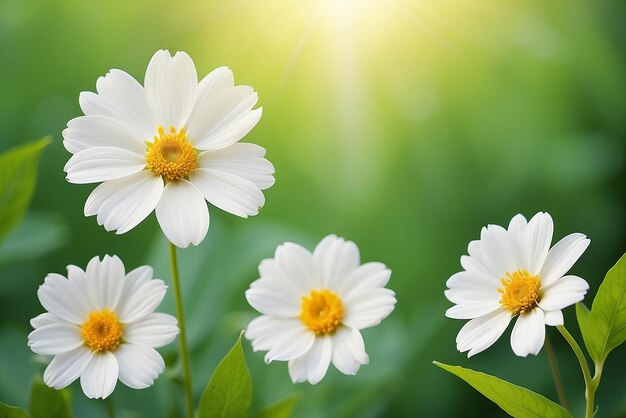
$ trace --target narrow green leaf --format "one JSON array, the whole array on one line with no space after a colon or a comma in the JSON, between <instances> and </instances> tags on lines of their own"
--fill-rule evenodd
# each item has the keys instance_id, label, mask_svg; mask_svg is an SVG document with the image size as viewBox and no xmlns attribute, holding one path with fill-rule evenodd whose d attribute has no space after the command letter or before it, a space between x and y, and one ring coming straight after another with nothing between
<instances>
[{"instance_id":1,"label":"narrow green leaf","mask_svg":"<svg viewBox=\"0 0 626 418\"><path fill-rule=\"evenodd\" d=\"M247 417L252 398L252 383L250 375L245 359L241 343L243 331L234 346L218 365L210 379L201 397L198 410L198 418L243 418Z\"/></svg>"},{"instance_id":2,"label":"narrow green leaf","mask_svg":"<svg viewBox=\"0 0 626 418\"><path fill-rule=\"evenodd\" d=\"M291 418L293 410L300 397L298 394L293 394L288 397L274 404L268 406L260 410L256 418Z\"/></svg>"},{"instance_id":3,"label":"narrow green leaf","mask_svg":"<svg viewBox=\"0 0 626 418\"><path fill-rule=\"evenodd\" d=\"M578 323L583 339L588 350L589 350L590 342L589 319L590 312L588 308L581 302L576 304L576 314Z\"/></svg>"},{"instance_id":4,"label":"narrow green leaf","mask_svg":"<svg viewBox=\"0 0 626 418\"><path fill-rule=\"evenodd\" d=\"M626 341L626 253L608 272L599 288L596 296L593 302L587 325L588 337L585 342L590 355L596 363L603 363L608 355L612 350Z\"/></svg>"},{"instance_id":5,"label":"narrow green leaf","mask_svg":"<svg viewBox=\"0 0 626 418\"><path fill-rule=\"evenodd\" d=\"M572 418L571 414L561 406L541 395L524 388L487 374L458 366L454 366L443 364L438 362L434 362L435 365L461 378L486 397L494 402L510 415L517 418Z\"/></svg>"},{"instance_id":6,"label":"narrow green leaf","mask_svg":"<svg viewBox=\"0 0 626 418\"><path fill-rule=\"evenodd\" d=\"M49 137L14 148L0 154L0 239L4 236L10 229L18 223L26 211L34 190L37 176L37 162L41 151L50 141Z\"/></svg>"},{"instance_id":7,"label":"narrow green leaf","mask_svg":"<svg viewBox=\"0 0 626 418\"><path fill-rule=\"evenodd\" d=\"M1 402L0 403L0 418L28 418L28 414L21 409L16 407L12 407Z\"/></svg>"},{"instance_id":8,"label":"narrow green leaf","mask_svg":"<svg viewBox=\"0 0 626 418\"><path fill-rule=\"evenodd\" d=\"M31 389L30 408L31 418L48 418L52 417L69 418L73 416L67 390L57 390L49 387L39 380L35 380Z\"/></svg>"}]
</instances>

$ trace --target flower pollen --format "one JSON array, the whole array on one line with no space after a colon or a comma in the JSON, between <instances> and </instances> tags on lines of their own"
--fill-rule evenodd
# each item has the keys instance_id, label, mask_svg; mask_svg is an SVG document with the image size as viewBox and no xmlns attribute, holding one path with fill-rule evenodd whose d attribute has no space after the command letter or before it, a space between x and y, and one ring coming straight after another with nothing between
<instances>
[{"instance_id":1,"label":"flower pollen","mask_svg":"<svg viewBox=\"0 0 626 418\"><path fill-rule=\"evenodd\" d=\"M307 327L317 335L328 335L332 334L342 325L342 321L344 314L344 307L342 302L337 294L326 289L317 291L316 289L308 295L303 296L301 302L301 310L300 319Z\"/></svg>"},{"instance_id":2,"label":"flower pollen","mask_svg":"<svg viewBox=\"0 0 626 418\"><path fill-rule=\"evenodd\" d=\"M119 346L122 340L123 332L123 328L118 319L117 315L107 309L90 312L88 319L81 325L81 334L84 341L85 345L95 352L108 351L113 351Z\"/></svg>"},{"instance_id":3,"label":"flower pollen","mask_svg":"<svg viewBox=\"0 0 626 418\"><path fill-rule=\"evenodd\" d=\"M183 127L177 133L174 126L171 126L167 133L161 125L157 129L159 135L154 137L154 143L147 142L146 160L147 168L166 179L166 181L173 181L182 179L186 177L197 168L197 152L189 141Z\"/></svg>"},{"instance_id":4,"label":"flower pollen","mask_svg":"<svg viewBox=\"0 0 626 418\"><path fill-rule=\"evenodd\" d=\"M538 276L532 275L526 270L519 270L513 273L506 272L507 278L500 279L505 289L497 289L502 295L500 303L514 315L530 311L535 308L538 304L540 296L540 292L541 282Z\"/></svg>"}]
</instances>

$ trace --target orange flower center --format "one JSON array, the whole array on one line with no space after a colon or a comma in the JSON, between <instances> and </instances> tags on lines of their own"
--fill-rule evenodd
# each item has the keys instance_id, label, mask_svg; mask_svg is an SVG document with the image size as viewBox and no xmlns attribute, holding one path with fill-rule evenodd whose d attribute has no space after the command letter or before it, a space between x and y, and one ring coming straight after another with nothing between
<instances>
[{"instance_id":1,"label":"orange flower center","mask_svg":"<svg viewBox=\"0 0 626 418\"><path fill-rule=\"evenodd\" d=\"M505 289L497 289L502 295L500 303L514 315L526 312L535 308L539 302L541 282L538 276L532 275L526 270L519 270L512 273L506 272L507 278L500 279Z\"/></svg>"},{"instance_id":2,"label":"orange flower center","mask_svg":"<svg viewBox=\"0 0 626 418\"><path fill-rule=\"evenodd\" d=\"M99 311L91 311L88 318L81 326L81 332L85 345L95 352L106 351L111 351L116 349L122 341L123 331L123 327L120 323L116 314L106 309Z\"/></svg>"},{"instance_id":3,"label":"orange flower center","mask_svg":"<svg viewBox=\"0 0 626 418\"><path fill-rule=\"evenodd\" d=\"M147 168L169 181L173 181L182 179L186 177L197 168L197 152L188 140L184 127L177 132L173 125L167 133L161 125L157 129L159 135L154 137L154 143L147 142L146 160Z\"/></svg>"},{"instance_id":4,"label":"orange flower center","mask_svg":"<svg viewBox=\"0 0 626 418\"><path fill-rule=\"evenodd\" d=\"M317 335L327 335L332 334L342 325L342 321L344 314L344 307L342 302L337 294L326 289L317 291L313 291L308 295L302 297L300 319L307 327Z\"/></svg>"}]
</instances>

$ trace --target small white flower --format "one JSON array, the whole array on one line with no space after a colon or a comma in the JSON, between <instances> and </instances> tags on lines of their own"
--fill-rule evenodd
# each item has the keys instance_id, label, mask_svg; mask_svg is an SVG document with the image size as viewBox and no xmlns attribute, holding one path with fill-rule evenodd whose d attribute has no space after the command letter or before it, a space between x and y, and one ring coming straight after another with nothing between
<instances>
[{"instance_id":1,"label":"small white flower","mask_svg":"<svg viewBox=\"0 0 626 418\"><path fill-rule=\"evenodd\" d=\"M294 243L285 243L276 249L275 258L263 260L258 268L261 278L252 283L246 294L247 302L263 315L252 320L248 326L245 335L251 340L254 351L268 351L265 357L266 364L275 360L288 362L289 375L294 383L307 381L312 384L318 383L325 375L331 361L340 372L349 375L355 375L361 365L369 362L360 330L377 325L393 311L396 301L394 292L384 287L389 280L391 273L382 263L368 263L360 265L359 250L353 242L329 235L319 243L313 253Z\"/></svg>"},{"instance_id":2,"label":"small white flower","mask_svg":"<svg viewBox=\"0 0 626 418\"><path fill-rule=\"evenodd\" d=\"M511 221L507 230L497 225L490 225L482 229L480 240L470 242L468 246L469 256L461 256L461 264L464 270L451 276L447 282L446 297L456 305L447 310L446 316L456 319L471 319L460 331L456 339L458 351L468 351L468 357L483 351L492 345L504 332L512 318L519 315L511 335L511 346L516 355L525 357L529 354L537 355L543 346L545 337L545 325L555 326L563 324L563 315L561 310L582 300L589 287L586 281L579 277L571 275L564 276L586 249L591 241L579 233L570 234L550 248L553 234L553 221L549 214L539 212L529 222L519 213Z\"/></svg>"},{"instance_id":3,"label":"small white flower","mask_svg":"<svg viewBox=\"0 0 626 418\"><path fill-rule=\"evenodd\" d=\"M261 117L262 109L251 109L257 103L257 95L250 86L235 86L231 70L225 67L216 69L199 82L193 61L185 52L177 52L173 58L168 51L159 50L152 58L146 72L144 86L124 71L114 69L96 81L97 93L81 92L79 102L85 115L71 120L63 133L65 149L74 154L64 167L69 183L102 183L91 193L84 207L85 216L97 215L97 222L107 230L122 234L136 226L155 210L158 222L168 239L182 249L192 244L197 245L205 238L209 224L209 213L205 200L226 211L244 218L256 214L265 201L262 191L274 185L274 166L264 158L266 149L254 144L238 142L254 127Z\"/></svg>"},{"instance_id":4,"label":"small white flower","mask_svg":"<svg viewBox=\"0 0 626 418\"><path fill-rule=\"evenodd\" d=\"M62 389L80 377L81 387L88 398L107 398L113 391L118 379L131 388L140 389L149 387L164 369L164 362L161 356L155 349L173 341L178 333L177 320L171 315L153 312L163 300L167 287L162 280L153 279L153 269L148 266L140 267L126 274L121 260L115 256L105 256L101 262L96 256L89 263L85 271L73 265L67 266L68 278L52 273L47 276L38 291L39 300L47 312L32 319L31 324L35 329L28 337L28 345L37 354L55 356L44 372L44 383L56 389Z\"/></svg>"}]
</instances>

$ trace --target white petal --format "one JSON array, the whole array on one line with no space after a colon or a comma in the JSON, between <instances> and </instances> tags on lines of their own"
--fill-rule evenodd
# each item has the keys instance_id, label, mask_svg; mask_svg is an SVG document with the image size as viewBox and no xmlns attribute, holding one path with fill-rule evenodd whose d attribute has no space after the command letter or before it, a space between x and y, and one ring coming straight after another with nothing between
<instances>
[{"instance_id":1,"label":"white petal","mask_svg":"<svg viewBox=\"0 0 626 418\"><path fill-rule=\"evenodd\" d=\"M115 312L123 290L125 271L122 261L116 256L105 255L101 262L97 256L91 259L87 266L86 273L87 292L91 301L96 309L101 310L105 308Z\"/></svg>"},{"instance_id":2,"label":"white petal","mask_svg":"<svg viewBox=\"0 0 626 418\"><path fill-rule=\"evenodd\" d=\"M87 149L95 147L111 147L120 148L144 156L146 151L145 138L122 120L105 116L93 115L95 116L83 116L73 119L68 122L68 127L62 132L64 139L63 144L68 151L74 154Z\"/></svg>"},{"instance_id":3,"label":"white petal","mask_svg":"<svg viewBox=\"0 0 626 418\"><path fill-rule=\"evenodd\" d=\"M585 235L578 233L574 233L565 237L555 244L550 250L541 270L540 275L543 284L547 286L564 275L568 271L584 252L591 242Z\"/></svg>"},{"instance_id":4,"label":"white petal","mask_svg":"<svg viewBox=\"0 0 626 418\"><path fill-rule=\"evenodd\" d=\"M468 302L484 302L490 304L494 302L498 302L501 298L501 294L498 292L498 288L502 287L500 280L491 276L487 276L481 273L472 271L462 271L451 276L445 284L450 288L444 292L446 296L451 302L458 304Z\"/></svg>"},{"instance_id":5,"label":"white petal","mask_svg":"<svg viewBox=\"0 0 626 418\"><path fill-rule=\"evenodd\" d=\"M515 354L521 357L525 357L529 354L537 355L543 346L545 338L545 320L543 311L536 308L528 312L520 314L514 326L511 336L511 345Z\"/></svg>"},{"instance_id":6,"label":"white petal","mask_svg":"<svg viewBox=\"0 0 626 418\"><path fill-rule=\"evenodd\" d=\"M185 125L196 99L196 92L198 85L196 69L192 59L184 52L177 52L173 58L168 51L160 50L155 53L149 64L146 72L144 85L148 101L151 105L157 119L165 129L174 126L177 130Z\"/></svg>"},{"instance_id":7,"label":"white petal","mask_svg":"<svg viewBox=\"0 0 626 418\"><path fill-rule=\"evenodd\" d=\"M270 187L274 184L275 180L273 175L275 171L274 167L271 162L264 158L265 150L261 147L257 145L248 143L236 143L226 148L214 151L208 151L202 152L199 156L199 166L203 168L211 169L229 173L243 178L255 184L259 189L264 190Z\"/></svg>"},{"instance_id":8,"label":"white petal","mask_svg":"<svg viewBox=\"0 0 626 418\"><path fill-rule=\"evenodd\" d=\"M124 336L125 340L130 343L148 345L152 347L157 348L164 346L172 342L176 337L179 331L176 318L170 315L162 313L152 313L140 320L127 325Z\"/></svg>"},{"instance_id":9,"label":"white petal","mask_svg":"<svg viewBox=\"0 0 626 418\"><path fill-rule=\"evenodd\" d=\"M547 213L539 212L529 221L527 231L527 240L529 259L529 263L526 269L532 274L538 274L548 254L553 234L553 222L551 216Z\"/></svg>"},{"instance_id":10,"label":"white petal","mask_svg":"<svg viewBox=\"0 0 626 418\"><path fill-rule=\"evenodd\" d=\"M158 279L152 279L152 268L148 266L144 266L137 269L127 275L125 279L123 296L118 307L118 316L123 323L127 323L132 322L146 316L151 313L160 305L164 298L167 290L167 287L163 281ZM148 276L149 280L143 280Z\"/></svg>"},{"instance_id":11,"label":"white petal","mask_svg":"<svg viewBox=\"0 0 626 418\"><path fill-rule=\"evenodd\" d=\"M67 172L67 180L72 183L79 184L93 183L120 178L143 170L146 164L145 158L133 152L119 148L102 146L85 149L73 155L63 169Z\"/></svg>"},{"instance_id":12,"label":"white petal","mask_svg":"<svg viewBox=\"0 0 626 418\"><path fill-rule=\"evenodd\" d=\"M272 349L275 345L277 340L287 335L291 335L297 331L303 328L303 324L299 319L293 318L286 319L278 318L262 315L252 320L248 325L245 332L246 338L250 340L254 351L266 351Z\"/></svg>"},{"instance_id":13,"label":"white petal","mask_svg":"<svg viewBox=\"0 0 626 418\"><path fill-rule=\"evenodd\" d=\"M530 263L528 243L527 236L528 222L524 216L520 214L516 214L509 223L508 231L511 241L515 248L516 255L516 259L518 263L518 268L526 268Z\"/></svg>"},{"instance_id":14,"label":"white petal","mask_svg":"<svg viewBox=\"0 0 626 418\"><path fill-rule=\"evenodd\" d=\"M206 91L199 96L188 123L189 138L197 149L206 150L215 150L227 147L235 143L245 136L258 122L262 114L262 108L252 110L258 99L257 95L250 86L238 86L230 88L223 89L216 93Z\"/></svg>"},{"instance_id":15,"label":"white petal","mask_svg":"<svg viewBox=\"0 0 626 418\"><path fill-rule=\"evenodd\" d=\"M332 361L335 367L341 372L347 375L355 375L359 369L361 365L369 363L369 357L365 351L364 342L361 334L358 330L342 327L332 336Z\"/></svg>"},{"instance_id":16,"label":"white petal","mask_svg":"<svg viewBox=\"0 0 626 418\"><path fill-rule=\"evenodd\" d=\"M498 225L490 225L483 229L481 234L482 254L483 261L491 267L491 271L495 272L495 277L505 277L506 272L511 272L516 271L521 267L518 259L516 242L513 236L506 230Z\"/></svg>"},{"instance_id":17,"label":"white petal","mask_svg":"<svg viewBox=\"0 0 626 418\"><path fill-rule=\"evenodd\" d=\"M157 377L162 373L165 367L164 361L160 354L153 348L149 346L134 344L123 344L118 347L114 354L119 364L119 380L126 385L134 389L143 389L152 386Z\"/></svg>"},{"instance_id":18,"label":"white petal","mask_svg":"<svg viewBox=\"0 0 626 418\"><path fill-rule=\"evenodd\" d=\"M334 287L345 280L349 274L356 270L360 263L360 255L357 246L351 241L347 241L334 235L329 235L320 241L313 253L313 261L318 275L321 279L323 288Z\"/></svg>"},{"instance_id":19,"label":"white petal","mask_svg":"<svg viewBox=\"0 0 626 418\"><path fill-rule=\"evenodd\" d=\"M471 301L473 300L466 300L462 303L460 303L448 309L445 315L450 318L457 319L471 319L481 317L499 308L500 304L498 300L485 301L481 300ZM447 290L446 295L450 300L454 299Z\"/></svg>"},{"instance_id":20,"label":"white petal","mask_svg":"<svg viewBox=\"0 0 626 418\"><path fill-rule=\"evenodd\" d=\"M190 176L191 181L202 193L205 199L215 206L225 211L244 218L258 214L259 208L263 206L265 202L264 196L260 189L252 182L234 174L223 171L204 168L197 168Z\"/></svg>"},{"instance_id":21,"label":"white petal","mask_svg":"<svg viewBox=\"0 0 626 418\"><path fill-rule=\"evenodd\" d=\"M167 184L160 200L156 207L156 215L160 226L169 241L181 248L187 248L190 244L199 245L207 234L209 225L209 212L202 193L191 183L185 180L179 180Z\"/></svg>"},{"instance_id":22,"label":"white petal","mask_svg":"<svg viewBox=\"0 0 626 418\"><path fill-rule=\"evenodd\" d=\"M315 273L313 262L312 255L307 249L297 244L287 242L277 247L275 254L275 261L279 271L287 281L292 283L304 294L308 294L313 290L317 290L321 289L321 281Z\"/></svg>"},{"instance_id":23,"label":"white petal","mask_svg":"<svg viewBox=\"0 0 626 418\"><path fill-rule=\"evenodd\" d=\"M115 388L119 372L119 366L115 357L111 352L105 351L94 355L82 373L80 379L82 390L88 398L94 399L101 398L103 399L109 396Z\"/></svg>"},{"instance_id":24,"label":"white petal","mask_svg":"<svg viewBox=\"0 0 626 418\"><path fill-rule=\"evenodd\" d=\"M28 344L32 351L38 354L45 355L54 355L67 352L75 349L83 344L80 328L74 324L62 323L55 323L38 328L31 332L28 337Z\"/></svg>"},{"instance_id":25,"label":"white petal","mask_svg":"<svg viewBox=\"0 0 626 418\"><path fill-rule=\"evenodd\" d=\"M351 294L349 299L344 300L345 316L343 322L347 325L359 329L363 329L377 325L393 311L396 303L395 293L391 290L386 288L377 288L375 289L365 289L362 291Z\"/></svg>"},{"instance_id":26,"label":"white petal","mask_svg":"<svg viewBox=\"0 0 626 418\"><path fill-rule=\"evenodd\" d=\"M583 279L576 276L568 275L557 280L550 285L541 289L542 295L538 306L547 311L559 310L583 300L583 299L589 288L588 283Z\"/></svg>"},{"instance_id":27,"label":"white petal","mask_svg":"<svg viewBox=\"0 0 626 418\"><path fill-rule=\"evenodd\" d=\"M468 358L483 351L488 348L500 337L507 327L511 319L511 314L503 308L498 309L484 316L470 320L460 330L456 338L457 348L460 352L468 351Z\"/></svg>"},{"instance_id":28,"label":"white petal","mask_svg":"<svg viewBox=\"0 0 626 418\"><path fill-rule=\"evenodd\" d=\"M46 369L43 376L44 381L48 386L58 390L65 388L73 382L80 376L87 365L90 361L94 354L90 349L82 346L68 352L56 355Z\"/></svg>"},{"instance_id":29,"label":"white petal","mask_svg":"<svg viewBox=\"0 0 626 418\"><path fill-rule=\"evenodd\" d=\"M267 277L255 281L245 293L246 299L253 308L263 314L281 318L295 317L299 315L302 295L293 284L282 279L273 277Z\"/></svg>"},{"instance_id":30,"label":"white petal","mask_svg":"<svg viewBox=\"0 0 626 418\"><path fill-rule=\"evenodd\" d=\"M75 324L81 324L87 319L91 305L88 300L87 294L82 287L77 286L75 282L71 281L60 275L52 273L47 276L43 285L39 287L37 294L40 301L43 307L52 314L65 321Z\"/></svg>"},{"instance_id":31,"label":"white petal","mask_svg":"<svg viewBox=\"0 0 626 418\"><path fill-rule=\"evenodd\" d=\"M97 214L97 221L99 225L103 225L107 231L116 231L119 235L129 231L143 221L155 208L163 193L164 187L162 178L147 170L143 170L120 179L106 181L95 188L86 201L84 210L85 216L91 216Z\"/></svg>"},{"instance_id":32,"label":"white petal","mask_svg":"<svg viewBox=\"0 0 626 418\"><path fill-rule=\"evenodd\" d=\"M327 336L317 337L309 352L300 357L289 361L288 366L289 371L292 381L296 383L307 381L311 384L317 384L325 375L329 366L332 356L332 346L331 337Z\"/></svg>"},{"instance_id":33,"label":"white petal","mask_svg":"<svg viewBox=\"0 0 626 418\"><path fill-rule=\"evenodd\" d=\"M41 314L36 317L31 319L30 322L31 326L36 329L44 326L54 324L64 323L66 322L50 313L46 312L46 313Z\"/></svg>"},{"instance_id":34,"label":"white petal","mask_svg":"<svg viewBox=\"0 0 626 418\"><path fill-rule=\"evenodd\" d=\"M279 275L278 270L276 263L274 259L263 259L259 265L258 269L261 277L275 277Z\"/></svg>"},{"instance_id":35,"label":"white petal","mask_svg":"<svg viewBox=\"0 0 626 418\"><path fill-rule=\"evenodd\" d=\"M375 288L383 288L388 282L391 275L391 270L387 269L384 264L376 262L372 262L361 265L354 270L343 280L336 287L337 293L343 298L349 298L353 292L358 292L364 289Z\"/></svg>"},{"instance_id":36,"label":"white petal","mask_svg":"<svg viewBox=\"0 0 626 418\"><path fill-rule=\"evenodd\" d=\"M144 139L150 139L156 132L157 122L147 101L144 89L138 81L123 71L114 69L98 79L97 86L98 94L90 92L81 92L79 99L80 107L87 116L97 115L111 117L124 121L138 131Z\"/></svg>"},{"instance_id":37,"label":"white petal","mask_svg":"<svg viewBox=\"0 0 626 418\"><path fill-rule=\"evenodd\" d=\"M545 323L546 325L555 326L562 325L564 324L564 320L563 315L561 310L555 310L553 311L544 311L544 315Z\"/></svg>"},{"instance_id":38,"label":"white petal","mask_svg":"<svg viewBox=\"0 0 626 418\"><path fill-rule=\"evenodd\" d=\"M267 353L265 357L265 362L268 364L275 360L282 361L287 361L295 359L305 354L312 346L315 340L315 334L301 324L290 333L285 333L281 336L276 335L272 347Z\"/></svg>"}]
</instances>

